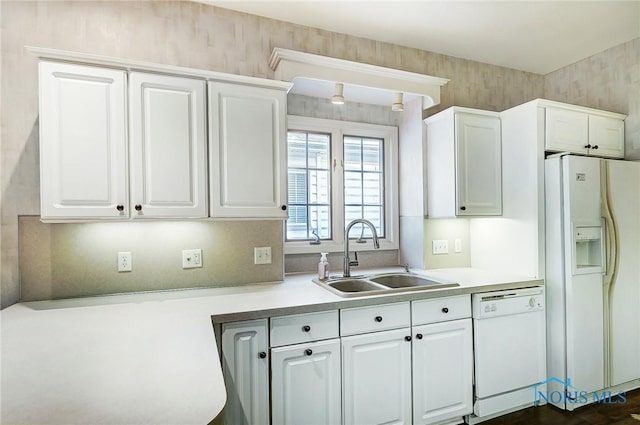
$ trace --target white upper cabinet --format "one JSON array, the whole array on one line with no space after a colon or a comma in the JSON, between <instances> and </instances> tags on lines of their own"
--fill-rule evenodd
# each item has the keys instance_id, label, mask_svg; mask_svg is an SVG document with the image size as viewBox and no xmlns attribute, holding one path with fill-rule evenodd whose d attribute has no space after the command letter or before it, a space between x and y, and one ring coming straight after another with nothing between
<instances>
[{"instance_id":1,"label":"white upper cabinet","mask_svg":"<svg viewBox=\"0 0 640 425\"><path fill-rule=\"evenodd\" d=\"M286 93L292 84L271 80L47 49L28 48L39 56L40 118L41 218L46 221L72 221L183 218L249 218L286 219Z\"/></svg>"},{"instance_id":2,"label":"white upper cabinet","mask_svg":"<svg viewBox=\"0 0 640 425\"><path fill-rule=\"evenodd\" d=\"M499 113L457 107L453 107L425 119L427 130L427 209L429 217L434 218L464 216L481 216L502 215L501 147L501 132Z\"/></svg>"},{"instance_id":3,"label":"white upper cabinet","mask_svg":"<svg viewBox=\"0 0 640 425\"><path fill-rule=\"evenodd\" d=\"M603 157L624 158L624 119L623 115L562 104L558 104L554 102L552 106L545 106L545 150L551 152L566 152Z\"/></svg>"},{"instance_id":4,"label":"white upper cabinet","mask_svg":"<svg viewBox=\"0 0 640 425\"><path fill-rule=\"evenodd\" d=\"M589 143L591 146L590 153L597 156L617 158L624 158L624 120L617 118L589 115Z\"/></svg>"},{"instance_id":5,"label":"white upper cabinet","mask_svg":"<svg viewBox=\"0 0 640 425\"><path fill-rule=\"evenodd\" d=\"M126 75L124 71L54 62L41 61L39 65L40 81L40 117L41 219L93 218L106 219L128 218L127 168L126 96Z\"/></svg>"},{"instance_id":6,"label":"white upper cabinet","mask_svg":"<svg viewBox=\"0 0 640 425\"><path fill-rule=\"evenodd\" d=\"M209 82L209 103L211 216L215 218L287 218L286 193L286 90L216 82Z\"/></svg>"},{"instance_id":7,"label":"white upper cabinet","mask_svg":"<svg viewBox=\"0 0 640 425\"><path fill-rule=\"evenodd\" d=\"M130 167L132 218L159 217L201 218L207 216L206 122L205 80L132 72L130 76Z\"/></svg>"},{"instance_id":8,"label":"white upper cabinet","mask_svg":"<svg viewBox=\"0 0 640 425\"><path fill-rule=\"evenodd\" d=\"M129 76L129 97L128 101L125 71L80 65L42 61L40 67L41 216L43 220L157 218L194 218L207 216L206 120L205 84L204 80L132 72ZM127 109L129 113L129 143L127 143Z\"/></svg>"},{"instance_id":9,"label":"white upper cabinet","mask_svg":"<svg viewBox=\"0 0 640 425\"><path fill-rule=\"evenodd\" d=\"M584 154L588 154L588 115L580 112L569 110L553 108L546 108L545 138L546 150L553 151L567 151Z\"/></svg>"}]
</instances>

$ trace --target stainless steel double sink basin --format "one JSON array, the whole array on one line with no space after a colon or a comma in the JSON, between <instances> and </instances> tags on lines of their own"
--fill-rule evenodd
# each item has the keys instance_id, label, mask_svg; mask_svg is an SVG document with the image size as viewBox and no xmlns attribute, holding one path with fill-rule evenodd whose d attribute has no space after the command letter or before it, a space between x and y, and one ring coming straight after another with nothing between
<instances>
[{"instance_id":1,"label":"stainless steel double sink basin","mask_svg":"<svg viewBox=\"0 0 640 425\"><path fill-rule=\"evenodd\" d=\"M315 283L328 290L342 297L352 297L374 295L409 291L437 289L460 286L456 283L432 280L432 279L412 273L385 273L366 276L362 276L331 278L325 281L314 279Z\"/></svg>"}]
</instances>

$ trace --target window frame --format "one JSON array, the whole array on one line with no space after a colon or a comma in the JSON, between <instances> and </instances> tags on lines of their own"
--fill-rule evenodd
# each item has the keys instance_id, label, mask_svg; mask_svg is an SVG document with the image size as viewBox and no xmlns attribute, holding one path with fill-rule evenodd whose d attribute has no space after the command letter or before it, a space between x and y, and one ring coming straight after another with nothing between
<instances>
[{"instance_id":1,"label":"window frame","mask_svg":"<svg viewBox=\"0 0 640 425\"><path fill-rule=\"evenodd\" d=\"M380 249L387 250L399 250L399 243L398 170L399 166L398 147L398 128L393 126L289 115L287 125L287 131L298 131L331 134L331 157L330 162L331 186L332 240L322 240L320 245L311 245L308 240L300 241L286 241L286 222L283 230L285 254L296 254L330 252L342 252L344 248L344 231L347 223L344 222L344 135L384 139L384 192L385 238L380 239ZM359 251L370 251L374 249L372 243L351 245Z\"/></svg>"}]
</instances>

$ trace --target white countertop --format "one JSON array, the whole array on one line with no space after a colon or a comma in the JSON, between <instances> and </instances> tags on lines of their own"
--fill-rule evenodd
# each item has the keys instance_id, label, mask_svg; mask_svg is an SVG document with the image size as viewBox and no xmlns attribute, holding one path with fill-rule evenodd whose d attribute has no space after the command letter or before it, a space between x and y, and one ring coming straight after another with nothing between
<instances>
[{"instance_id":1,"label":"white countertop","mask_svg":"<svg viewBox=\"0 0 640 425\"><path fill-rule=\"evenodd\" d=\"M1 371L0 416L2 424L45 424L49 425L96 424L124 425L129 424L168 425L208 424L221 410L227 400L211 318L217 323L277 315L419 298L451 295L536 285L543 282L519 276L511 276L470 269L444 269L416 272L436 278L460 283L460 287L383 296L342 298L311 282L312 274L286 276L285 282L217 288L147 293L15 304L1 312ZM367 272L390 271L386 268Z\"/></svg>"}]
</instances>

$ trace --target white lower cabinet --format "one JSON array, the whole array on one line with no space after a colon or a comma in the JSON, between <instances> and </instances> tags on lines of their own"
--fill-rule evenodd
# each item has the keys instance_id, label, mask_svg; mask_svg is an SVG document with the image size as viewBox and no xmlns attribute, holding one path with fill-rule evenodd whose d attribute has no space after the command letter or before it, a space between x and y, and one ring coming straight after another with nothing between
<instances>
[{"instance_id":1,"label":"white lower cabinet","mask_svg":"<svg viewBox=\"0 0 640 425\"><path fill-rule=\"evenodd\" d=\"M473 352L472 327L471 318L463 319L413 327L413 421L413 425L433 424L452 419L459 418L472 412L473 405L472 382Z\"/></svg>"},{"instance_id":2,"label":"white lower cabinet","mask_svg":"<svg viewBox=\"0 0 640 425\"><path fill-rule=\"evenodd\" d=\"M343 408L345 425L402 424L411 424L411 345L410 328L405 328L346 337L342 338L343 382Z\"/></svg>"},{"instance_id":3,"label":"white lower cabinet","mask_svg":"<svg viewBox=\"0 0 640 425\"><path fill-rule=\"evenodd\" d=\"M373 425L377 424L422 425L462 423L464 415L472 413L473 346L470 295L454 296L310 313L222 324L222 359L228 399L224 415L225 425L267 424L278 425Z\"/></svg>"},{"instance_id":4,"label":"white lower cabinet","mask_svg":"<svg viewBox=\"0 0 640 425\"><path fill-rule=\"evenodd\" d=\"M222 324L222 364L227 394L227 401L224 412L224 425L269 425L269 373L267 319Z\"/></svg>"},{"instance_id":5,"label":"white lower cabinet","mask_svg":"<svg viewBox=\"0 0 640 425\"><path fill-rule=\"evenodd\" d=\"M272 403L272 424L277 425L332 425L341 423L341 381L340 340L336 338L330 340L275 348L271 349Z\"/></svg>"}]
</instances>

